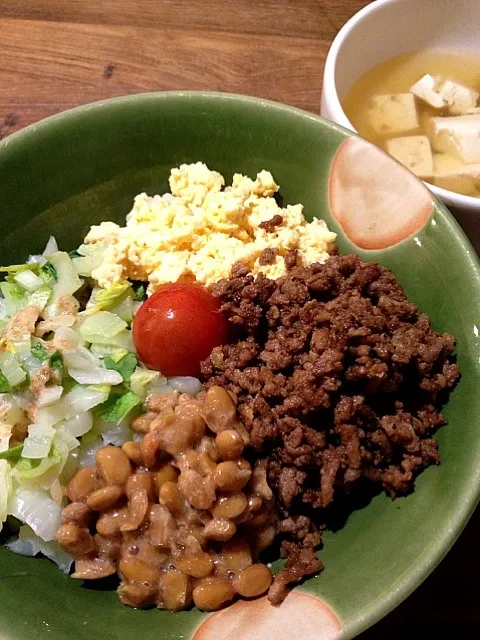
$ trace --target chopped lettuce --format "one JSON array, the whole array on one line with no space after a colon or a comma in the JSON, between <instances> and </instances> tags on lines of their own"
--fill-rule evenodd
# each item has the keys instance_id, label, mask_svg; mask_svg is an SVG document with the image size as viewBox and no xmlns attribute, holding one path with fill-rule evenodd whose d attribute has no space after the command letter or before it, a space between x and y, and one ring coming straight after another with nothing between
<instances>
[{"instance_id":1,"label":"chopped lettuce","mask_svg":"<svg viewBox=\"0 0 480 640\"><path fill-rule=\"evenodd\" d=\"M97 242L89 244L81 244L77 250L80 255L84 256L88 256L92 254L105 251L107 247L106 242Z\"/></svg>"},{"instance_id":2,"label":"chopped lettuce","mask_svg":"<svg viewBox=\"0 0 480 640\"><path fill-rule=\"evenodd\" d=\"M27 374L20 364L16 357L10 351L6 351L0 355L0 368L1 372L8 382L11 387L15 386L26 380Z\"/></svg>"},{"instance_id":3,"label":"chopped lettuce","mask_svg":"<svg viewBox=\"0 0 480 640\"><path fill-rule=\"evenodd\" d=\"M77 382L84 385L116 385L122 383L122 376L117 372L101 367L97 368L93 368L89 370L81 369L69 368L69 375Z\"/></svg>"},{"instance_id":4,"label":"chopped lettuce","mask_svg":"<svg viewBox=\"0 0 480 640\"><path fill-rule=\"evenodd\" d=\"M131 376L130 381L130 386L132 391L138 396L143 399L146 395L147 391L147 385L152 382L157 380L160 376L158 372L145 369L141 367L137 367ZM166 377L161 379L166 383Z\"/></svg>"},{"instance_id":5,"label":"chopped lettuce","mask_svg":"<svg viewBox=\"0 0 480 640\"><path fill-rule=\"evenodd\" d=\"M107 423L102 420L97 419L94 429L97 434L101 436L104 445L122 446L127 441L132 440L133 433L130 427L130 418L127 417L118 423Z\"/></svg>"},{"instance_id":6,"label":"chopped lettuce","mask_svg":"<svg viewBox=\"0 0 480 640\"><path fill-rule=\"evenodd\" d=\"M34 360L28 352L26 353L19 353L18 356L20 364L24 371L26 375L25 380L19 384L15 389L15 391L28 391L31 381L31 373L35 374L38 370L40 368L36 366L34 367L31 366Z\"/></svg>"},{"instance_id":7,"label":"chopped lettuce","mask_svg":"<svg viewBox=\"0 0 480 640\"><path fill-rule=\"evenodd\" d=\"M128 413L142 402L142 399L132 391L128 391L122 394L113 391L105 402L96 409L97 415L105 422L120 422Z\"/></svg>"},{"instance_id":8,"label":"chopped lettuce","mask_svg":"<svg viewBox=\"0 0 480 640\"><path fill-rule=\"evenodd\" d=\"M37 407L39 408L51 405L58 401L62 395L63 391L63 387L60 385L52 385L44 388L39 391L37 399Z\"/></svg>"},{"instance_id":9,"label":"chopped lettuce","mask_svg":"<svg viewBox=\"0 0 480 640\"><path fill-rule=\"evenodd\" d=\"M45 361L48 357L48 353L44 346L39 342L36 343L31 346L31 354L36 358L41 361Z\"/></svg>"},{"instance_id":10,"label":"chopped lettuce","mask_svg":"<svg viewBox=\"0 0 480 640\"><path fill-rule=\"evenodd\" d=\"M30 305L36 306L42 309L47 305L49 301L52 294L52 289L47 285L43 285L27 296L27 304Z\"/></svg>"},{"instance_id":11,"label":"chopped lettuce","mask_svg":"<svg viewBox=\"0 0 480 640\"><path fill-rule=\"evenodd\" d=\"M62 425L56 428L55 441L58 447L59 441L63 442L67 448L68 452L69 452L79 447L80 443L77 438L72 435L70 431Z\"/></svg>"},{"instance_id":12,"label":"chopped lettuce","mask_svg":"<svg viewBox=\"0 0 480 640\"><path fill-rule=\"evenodd\" d=\"M95 296L96 305L98 309L102 309L109 308L118 304L122 298L130 288L130 284L126 282L124 283L115 284L106 289L100 289Z\"/></svg>"},{"instance_id":13,"label":"chopped lettuce","mask_svg":"<svg viewBox=\"0 0 480 640\"><path fill-rule=\"evenodd\" d=\"M55 433L54 428L47 422L42 422L38 414L42 411L47 411L48 407L37 411L37 422L30 424L28 428L28 435L24 442L24 446L22 454L23 458L39 459L45 459L49 454Z\"/></svg>"},{"instance_id":14,"label":"chopped lettuce","mask_svg":"<svg viewBox=\"0 0 480 640\"><path fill-rule=\"evenodd\" d=\"M64 397L66 409L64 418L72 418L80 413L84 411L89 410L106 401L110 391L110 385L106 385L101 387L96 388L92 386L87 387L79 386L75 387Z\"/></svg>"},{"instance_id":15,"label":"chopped lettuce","mask_svg":"<svg viewBox=\"0 0 480 640\"><path fill-rule=\"evenodd\" d=\"M28 292L32 292L36 290L43 285L43 280L34 273L32 269L28 269L18 273L14 276L14 280L24 289Z\"/></svg>"},{"instance_id":16,"label":"chopped lettuce","mask_svg":"<svg viewBox=\"0 0 480 640\"><path fill-rule=\"evenodd\" d=\"M79 346L73 350L65 350L63 354L64 363L67 368L79 369L89 371L96 369L102 366L102 361L83 346Z\"/></svg>"},{"instance_id":17,"label":"chopped lettuce","mask_svg":"<svg viewBox=\"0 0 480 640\"><path fill-rule=\"evenodd\" d=\"M133 321L134 312L133 306L134 304L133 299L130 295L126 295L118 304L110 309L112 313L117 315L129 324Z\"/></svg>"},{"instance_id":18,"label":"chopped lettuce","mask_svg":"<svg viewBox=\"0 0 480 640\"><path fill-rule=\"evenodd\" d=\"M9 450L10 443L12 439L12 435L14 435L13 439L19 434L22 427L27 424L28 419L24 410L17 405L13 396L2 394L2 398L0 406L1 413L0 424L0 457L9 458L1 454ZM14 434L14 427L18 427L16 429Z\"/></svg>"},{"instance_id":19,"label":"chopped lettuce","mask_svg":"<svg viewBox=\"0 0 480 640\"><path fill-rule=\"evenodd\" d=\"M137 359L134 353L128 353L118 360L111 356L105 357L104 362L107 369L111 369L120 373L124 382L129 382L134 371L135 371L137 364Z\"/></svg>"},{"instance_id":20,"label":"chopped lettuce","mask_svg":"<svg viewBox=\"0 0 480 640\"><path fill-rule=\"evenodd\" d=\"M19 481L28 480L37 480L43 476L46 472L63 461L65 457L64 452L60 447L54 444L47 456L41 459L33 459L22 456L15 465L15 476Z\"/></svg>"},{"instance_id":21,"label":"chopped lettuce","mask_svg":"<svg viewBox=\"0 0 480 640\"><path fill-rule=\"evenodd\" d=\"M36 417L36 422L47 426L55 425L65 420L73 418L82 412L87 411L100 404L106 401L110 392L110 384L100 387L76 385L61 397L57 402L52 405L38 409Z\"/></svg>"},{"instance_id":22,"label":"chopped lettuce","mask_svg":"<svg viewBox=\"0 0 480 640\"><path fill-rule=\"evenodd\" d=\"M43 309L48 302L52 292L51 288L47 285L43 284L31 292L25 290L15 281L11 282L5 281L0 284L0 288L4 297L2 317L10 317L27 306L32 305Z\"/></svg>"},{"instance_id":23,"label":"chopped lettuce","mask_svg":"<svg viewBox=\"0 0 480 640\"><path fill-rule=\"evenodd\" d=\"M108 356L112 357L116 362L129 353L128 349L124 349L115 345L101 344L96 343L91 345L90 349L92 353L99 357L104 358Z\"/></svg>"},{"instance_id":24,"label":"chopped lettuce","mask_svg":"<svg viewBox=\"0 0 480 640\"><path fill-rule=\"evenodd\" d=\"M23 443L16 446L1 452L0 453L0 460L5 459L3 460L8 460L14 462L18 461L21 455L23 448Z\"/></svg>"},{"instance_id":25,"label":"chopped lettuce","mask_svg":"<svg viewBox=\"0 0 480 640\"><path fill-rule=\"evenodd\" d=\"M52 282L57 279L57 272L55 268L52 263L47 261L42 266L40 270L40 275L46 284Z\"/></svg>"},{"instance_id":26,"label":"chopped lettuce","mask_svg":"<svg viewBox=\"0 0 480 640\"><path fill-rule=\"evenodd\" d=\"M11 493L8 505L8 515L12 515L23 523L29 525L36 535L37 535L43 540L48 542L54 540L57 531L61 524L61 505L56 503L50 495L47 490L38 487L16 486Z\"/></svg>"},{"instance_id":27,"label":"chopped lettuce","mask_svg":"<svg viewBox=\"0 0 480 640\"><path fill-rule=\"evenodd\" d=\"M133 292L129 283L125 282L113 285L107 289L97 288L93 290L92 295L87 307L86 315L90 315L95 313L100 310L109 310L129 324L133 318Z\"/></svg>"},{"instance_id":28,"label":"chopped lettuce","mask_svg":"<svg viewBox=\"0 0 480 640\"><path fill-rule=\"evenodd\" d=\"M28 303L23 291L19 285L6 282L0 283L0 288L5 300L5 309L8 317L12 316L18 311L24 308Z\"/></svg>"},{"instance_id":29,"label":"chopped lettuce","mask_svg":"<svg viewBox=\"0 0 480 640\"><path fill-rule=\"evenodd\" d=\"M0 459L0 530L8 515L8 503L12 487L11 469L10 465L6 460Z\"/></svg>"},{"instance_id":30,"label":"chopped lettuce","mask_svg":"<svg viewBox=\"0 0 480 640\"><path fill-rule=\"evenodd\" d=\"M78 468L78 463L80 447L70 452L60 473L57 480L61 487L66 487L75 473L77 472Z\"/></svg>"},{"instance_id":31,"label":"chopped lettuce","mask_svg":"<svg viewBox=\"0 0 480 640\"><path fill-rule=\"evenodd\" d=\"M82 276L90 277L92 272L102 264L106 245L102 243L96 243L93 245L81 245L75 253L77 255L73 255L74 251L69 254L73 261L74 266L78 274Z\"/></svg>"},{"instance_id":32,"label":"chopped lettuce","mask_svg":"<svg viewBox=\"0 0 480 640\"><path fill-rule=\"evenodd\" d=\"M117 349L123 349L127 352L135 350L131 331L125 328L118 333L113 337L103 337L99 335L94 336L95 341L91 344L91 350L98 355L100 353L98 348L102 346ZM113 316L116 317L120 320L117 316Z\"/></svg>"},{"instance_id":33,"label":"chopped lettuce","mask_svg":"<svg viewBox=\"0 0 480 640\"><path fill-rule=\"evenodd\" d=\"M112 340L126 328L127 323L116 315L106 311L100 310L85 318L80 328L80 334L84 342L110 344Z\"/></svg>"},{"instance_id":34,"label":"chopped lettuce","mask_svg":"<svg viewBox=\"0 0 480 640\"><path fill-rule=\"evenodd\" d=\"M36 535L28 525L24 525L20 527L17 540L9 541L6 545L11 551L20 555L29 556L33 557L40 553L54 562L55 562L63 573L68 574L74 559L71 555L64 551L57 541L46 542Z\"/></svg>"},{"instance_id":35,"label":"chopped lettuce","mask_svg":"<svg viewBox=\"0 0 480 640\"><path fill-rule=\"evenodd\" d=\"M5 451L8 450L11 436L12 435L13 425L7 423L2 420L0 423L0 454Z\"/></svg>"},{"instance_id":36,"label":"chopped lettuce","mask_svg":"<svg viewBox=\"0 0 480 640\"><path fill-rule=\"evenodd\" d=\"M146 296L144 284L121 283L103 290L95 285L85 311L77 315L73 295L83 284L82 276L89 277L93 269L100 265L107 246L83 245L69 254L58 250L55 240L51 237L43 256L33 256L26 264L0 268L6 274L5 282L0 283L0 330L16 312L30 305L40 308L40 321L60 316L52 331L41 339L30 335L15 344L8 343L0 356L0 390L2 407L8 402L22 414L26 431L29 420L26 411L34 403L34 422L28 425L28 437L19 445L20 437L12 439L12 427L19 422L3 416L0 422L0 529L8 514L23 522L18 538L8 544L12 550L27 555L42 553L68 571L72 559L53 541L61 520L63 489L78 467L94 463L95 450L107 444L120 445L133 437L130 427L131 412L140 406L147 393L148 385L159 378L159 374L138 366L130 325L135 310ZM49 381L33 395L26 385L44 363L56 371L55 379ZM61 310L69 308L68 301L74 302L72 314ZM53 343L60 347L51 354ZM68 316L72 322L59 322ZM8 448L11 441L16 446Z\"/></svg>"},{"instance_id":37,"label":"chopped lettuce","mask_svg":"<svg viewBox=\"0 0 480 640\"><path fill-rule=\"evenodd\" d=\"M58 342L64 345L63 349L67 348L73 350L78 348L82 342L79 334L77 330L70 327L65 326L61 326L56 329L55 333L55 337Z\"/></svg>"},{"instance_id":38,"label":"chopped lettuce","mask_svg":"<svg viewBox=\"0 0 480 640\"><path fill-rule=\"evenodd\" d=\"M63 488L79 466L93 463L96 450L106 444L120 445L133 437L130 427L131 412L141 405L148 384L160 375L139 367L129 325L133 318L134 310L145 296L145 287L142 283L133 290L131 284L127 282L104 289L95 286L85 312L60 315L83 283L81 276L89 277L92 270L101 264L106 247L81 246L78 251L69 254L59 251L54 239L50 239L43 256L33 256L26 264L0 268L6 275L5 282L0 283L0 329L17 312L32 304L41 310L40 320L49 320L55 316L72 318L72 322L56 322L52 331L42 339L28 335L21 342L9 343L0 355L0 402L13 404L23 415L26 430L28 421L26 409L35 403L34 422L28 425L28 435L22 443L16 438L11 449L13 427L18 421L3 416L0 422L0 528L8 514L23 522L18 538L8 544L13 551L33 556L41 552L67 571L72 559L53 541L61 520ZM45 362L57 372L55 378L33 394L25 386ZM52 354L51 343L60 346Z\"/></svg>"},{"instance_id":39,"label":"chopped lettuce","mask_svg":"<svg viewBox=\"0 0 480 640\"><path fill-rule=\"evenodd\" d=\"M63 358L62 354L60 350L56 350L53 354L49 354L44 346L41 342L37 342L32 345L30 350L30 354L42 362L47 362L54 369L61 370L64 365Z\"/></svg>"},{"instance_id":40,"label":"chopped lettuce","mask_svg":"<svg viewBox=\"0 0 480 640\"><path fill-rule=\"evenodd\" d=\"M133 283L132 288L134 292L134 298L136 301L143 302L147 297L146 291L146 287L145 283L141 282L135 282L137 283Z\"/></svg>"},{"instance_id":41,"label":"chopped lettuce","mask_svg":"<svg viewBox=\"0 0 480 640\"><path fill-rule=\"evenodd\" d=\"M93 425L93 416L91 412L87 410L67 420L63 423L63 427L67 430L76 438L80 437L89 432Z\"/></svg>"},{"instance_id":42,"label":"chopped lettuce","mask_svg":"<svg viewBox=\"0 0 480 640\"><path fill-rule=\"evenodd\" d=\"M71 295L82 286L82 282L77 273L71 259L66 252L59 251L49 255L48 258L56 273L56 278L57 280L54 286L54 298L55 300L61 297Z\"/></svg>"},{"instance_id":43,"label":"chopped lettuce","mask_svg":"<svg viewBox=\"0 0 480 640\"><path fill-rule=\"evenodd\" d=\"M90 277L92 272L99 267L102 263L103 259L103 255L99 253L100 254L94 254L87 256L79 256L73 258L73 263L78 275L86 277Z\"/></svg>"},{"instance_id":44,"label":"chopped lettuce","mask_svg":"<svg viewBox=\"0 0 480 640\"><path fill-rule=\"evenodd\" d=\"M65 363L67 366L69 375L80 384L94 385L103 384L114 385L123 383L122 377L117 371L113 371L106 368L101 360L84 347L79 347L74 351L65 351L64 356Z\"/></svg>"},{"instance_id":45,"label":"chopped lettuce","mask_svg":"<svg viewBox=\"0 0 480 640\"><path fill-rule=\"evenodd\" d=\"M31 270L33 272L38 274L40 267L40 265L36 263L30 264L26 263L22 264L12 265L4 267L0 267L0 273L7 273L7 278L12 278L21 273L27 271Z\"/></svg>"},{"instance_id":46,"label":"chopped lettuce","mask_svg":"<svg viewBox=\"0 0 480 640\"><path fill-rule=\"evenodd\" d=\"M49 358L49 362L50 366L54 369L62 369L63 367L63 357L60 351L56 350Z\"/></svg>"},{"instance_id":47,"label":"chopped lettuce","mask_svg":"<svg viewBox=\"0 0 480 640\"><path fill-rule=\"evenodd\" d=\"M56 240L54 236L50 236L43 252L43 256L47 256L58 251L58 246Z\"/></svg>"},{"instance_id":48,"label":"chopped lettuce","mask_svg":"<svg viewBox=\"0 0 480 640\"><path fill-rule=\"evenodd\" d=\"M13 389L12 388L4 374L0 371L0 393L5 393L9 392Z\"/></svg>"}]
</instances>

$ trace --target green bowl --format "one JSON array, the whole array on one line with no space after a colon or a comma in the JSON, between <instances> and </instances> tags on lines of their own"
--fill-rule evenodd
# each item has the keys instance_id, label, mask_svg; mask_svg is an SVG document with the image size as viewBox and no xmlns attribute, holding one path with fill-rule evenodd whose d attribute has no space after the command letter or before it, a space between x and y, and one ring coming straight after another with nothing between
<instances>
[{"instance_id":1,"label":"green bowl","mask_svg":"<svg viewBox=\"0 0 480 640\"><path fill-rule=\"evenodd\" d=\"M52 233L62 249L75 249L90 225L107 219L123 221L137 192L165 193L170 167L201 160L230 179L234 171L252 175L263 169L272 171L286 203L304 203L307 217L322 217L338 235L340 251L357 252L364 259L375 259L392 269L414 303L430 315L434 328L456 335L459 361L463 376L444 411L450 423L438 432L441 464L420 474L413 495L392 501L382 493L352 512L338 531L326 533L320 556L327 569L295 590L278 609L262 601L239 603L213 616L195 610L179 613L134 610L120 605L114 591L92 587L63 575L46 559L23 558L0 548L0 637L10 640L99 637L103 640L150 639L272 638L301 637L305 640L354 637L394 608L420 584L452 546L477 504L480 484L480 337L480 275L478 258L455 220L418 180L379 150L336 125L311 114L270 102L226 94L166 93L126 97L84 106L40 122L0 142L0 212L3 223L0 258L3 264L21 261L30 253L40 252Z\"/></svg>"}]
</instances>

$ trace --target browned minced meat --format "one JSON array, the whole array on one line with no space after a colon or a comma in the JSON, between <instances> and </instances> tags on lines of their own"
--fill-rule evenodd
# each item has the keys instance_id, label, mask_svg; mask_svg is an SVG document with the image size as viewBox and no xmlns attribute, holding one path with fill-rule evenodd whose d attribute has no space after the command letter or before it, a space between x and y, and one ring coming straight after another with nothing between
<instances>
[{"instance_id":1,"label":"browned minced meat","mask_svg":"<svg viewBox=\"0 0 480 640\"><path fill-rule=\"evenodd\" d=\"M259 224L259 227L264 230L268 232L273 232L277 226L281 225L283 221L283 217L277 214L270 219Z\"/></svg>"},{"instance_id":2,"label":"browned minced meat","mask_svg":"<svg viewBox=\"0 0 480 640\"><path fill-rule=\"evenodd\" d=\"M259 257L259 264L262 265L272 264L275 260L276 257L278 253L278 249L274 248L265 248L261 253Z\"/></svg>"},{"instance_id":3,"label":"browned minced meat","mask_svg":"<svg viewBox=\"0 0 480 640\"><path fill-rule=\"evenodd\" d=\"M266 461L269 482L280 506L284 556L289 556L289 575L281 574L279 582L292 582L320 568L311 550L318 546L328 507L335 497L349 492L364 479L380 483L392 497L411 490L416 472L439 461L436 442L431 433L446 422L437 409L445 392L454 387L460 375L453 357L454 337L431 330L429 319L408 300L391 272L375 263L364 263L355 255L333 256L323 265L315 264L307 268L295 266L296 256L289 256L290 271L276 282L259 275L255 280L243 265L235 265L231 278L220 282L212 291L223 303L222 310L238 330L238 341L215 349L208 360L202 363L202 374L208 385L219 384L238 394L239 412L250 434L254 454Z\"/></svg>"}]
</instances>

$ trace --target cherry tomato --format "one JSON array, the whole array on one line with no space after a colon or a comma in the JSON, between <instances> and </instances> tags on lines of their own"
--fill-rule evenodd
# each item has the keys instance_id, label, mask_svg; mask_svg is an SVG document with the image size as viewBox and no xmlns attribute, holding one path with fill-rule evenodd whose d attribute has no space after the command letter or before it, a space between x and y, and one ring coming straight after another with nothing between
<instances>
[{"instance_id":1,"label":"cherry tomato","mask_svg":"<svg viewBox=\"0 0 480 640\"><path fill-rule=\"evenodd\" d=\"M168 376L198 376L200 369L200 362L208 357L214 347L226 343L228 338L228 323L225 317L221 314L219 301L200 285L192 283L176 283L164 285L142 304L133 320L133 336L139 358L150 368L157 370Z\"/></svg>"}]
</instances>

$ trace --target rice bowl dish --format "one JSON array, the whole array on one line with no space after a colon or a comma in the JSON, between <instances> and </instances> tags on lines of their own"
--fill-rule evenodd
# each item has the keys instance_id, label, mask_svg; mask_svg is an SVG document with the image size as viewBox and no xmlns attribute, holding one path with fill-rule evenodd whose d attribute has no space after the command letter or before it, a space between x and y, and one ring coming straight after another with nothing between
<instances>
[{"instance_id":1,"label":"rice bowl dish","mask_svg":"<svg viewBox=\"0 0 480 640\"><path fill-rule=\"evenodd\" d=\"M459 378L453 336L435 332L386 269L352 255L338 256L334 235L323 221L306 222L300 205L281 206L275 198L278 187L269 171L261 171L255 180L236 174L226 190L222 176L199 162L171 170L171 195L137 197L124 228L109 221L93 226L76 252L62 252L52 236L42 255L31 255L25 263L2 268L0 387L0 516L9 550L22 555L44 554L68 574L75 561L74 579L95 580L118 575L120 601L133 607L216 610L238 599L267 595L274 605L284 601L290 586L323 569L316 555L330 503L371 481L394 495L408 493L418 472L439 460L433 431L446 422L437 409ZM261 556L275 541L280 544L286 567L274 576Z\"/></svg>"}]
</instances>

